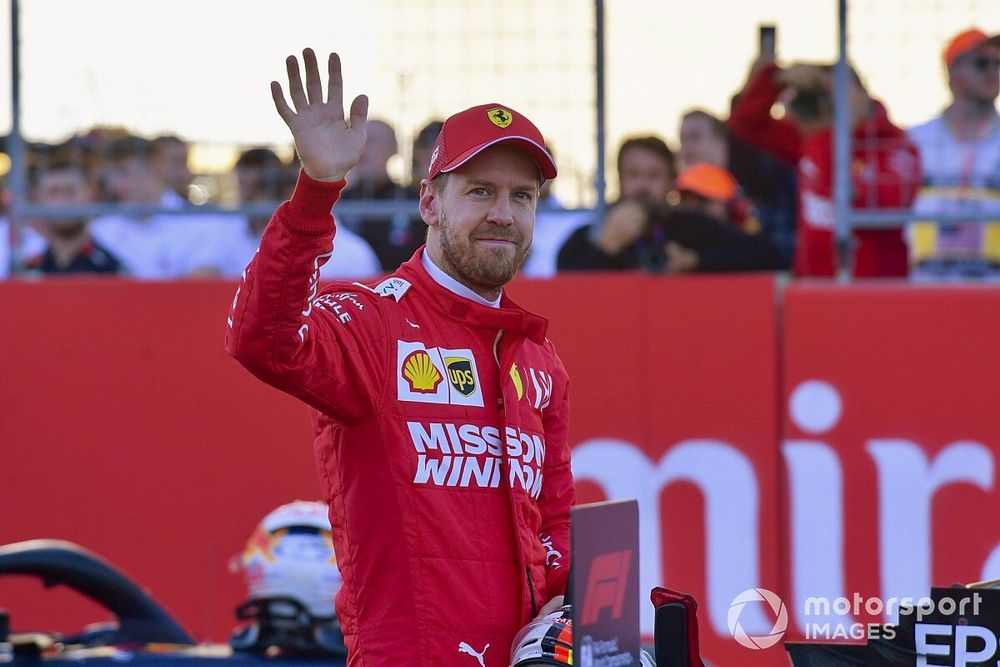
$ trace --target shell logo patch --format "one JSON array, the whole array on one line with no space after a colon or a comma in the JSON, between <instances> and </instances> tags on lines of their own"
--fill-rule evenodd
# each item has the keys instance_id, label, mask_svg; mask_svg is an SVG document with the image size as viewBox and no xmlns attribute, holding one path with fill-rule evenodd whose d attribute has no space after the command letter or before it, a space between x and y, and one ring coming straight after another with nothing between
<instances>
[{"instance_id":1,"label":"shell logo patch","mask_svg":"<svg viewBox=\"0 0 1000 667\"><path fill-rule=\"evenodd\" d=\"M510 372L510 376L516 389L518 400L522 400L524 393L524 388L522 379L516 363L512 365Z\"/></svg>"},{"instance_id":2,"label":"shell logo patch","mask_svg":"<svg viewBox=\"0 0 1000 667\"><path fill-rule=\"evenodd\" d=\"M483 407L483 397L475 358L470 349L450 349L435 347L427 347L421 342L397 340L397 396L400 401L449 405Z\"/></svg>"},{"instance_id":3,"label":"shell logo patch","mask_svg":"<svg viewBox=\"0 0 1000 667\"><path fill-rule=\"evenodd\" d=\"M510 110L500 107L499 107L488 110L487 115L491 122L498 127L502 128L506 128L513 122L513 114Z\"/></svg>"},{"instance_id":4,"label":"shell logo patch","mask_svg":"<svg viewBox=\"0 0 1000 667\"><path fill-rule=\"evenodd\" d=\"M442 376L425 351L414 351L404 360L402 374L408 383L411 391L422 393L434 393L442 380Z\"/></svg>"}]
</instances>

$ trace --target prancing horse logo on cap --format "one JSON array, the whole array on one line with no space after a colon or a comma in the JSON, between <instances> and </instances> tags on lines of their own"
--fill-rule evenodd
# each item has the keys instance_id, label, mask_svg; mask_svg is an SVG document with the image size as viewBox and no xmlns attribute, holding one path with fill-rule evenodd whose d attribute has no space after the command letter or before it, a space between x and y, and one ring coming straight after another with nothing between
<instances>
[{"instance_id":1,"label":"prancing horse logo on cap","mask_svg":"<svg viewBox=\"0 0 1000 667\"><path fill-rule=\"evenodd\" d=\"M501 107L490 109L487 113L488 117L493 124L501 128L506 128L513 122L513 115L511 111Z\"/></svg>"}]
</instances>

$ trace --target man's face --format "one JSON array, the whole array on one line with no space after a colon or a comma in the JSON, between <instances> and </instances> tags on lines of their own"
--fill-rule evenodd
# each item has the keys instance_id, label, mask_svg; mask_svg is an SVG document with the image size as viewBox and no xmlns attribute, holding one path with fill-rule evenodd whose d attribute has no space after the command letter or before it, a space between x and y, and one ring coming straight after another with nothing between
<instances>
[{"instance_id":1,"label":"man's face","mask_svg":"<svg viewBox=\"0 0 1000 667\"><path fill-rule=\"evenodd\" d=\"M354 169L354 173L358 176L377 179L385 175L387 162L397 153L398 149L394 131L390 125L378 120L367 122L367 132L365 145L362 153Z\"/></svg>"},{"instance_id":2,"label":"man's face","mask_svg":"<svg viewBox=\"0 0 1000 667\"><path fill-rule=\"evenodd\" d=\"M526 153L512 146L500 144L487 149L458 169L448 174L444 187L438 193L428 180L423 182L420 202L422 216L429 226L427 249L432 260L447 273L478 293L495 292L512 279L529 252L534 229L538 192L539 170L533 159Z\"/></svg>"},{"instance_id":3,"label":"man's face","mask_svg":"<svg viewBox=\"0 0 1000 667\"><path fill-rule=\"evenodd\" d=\"M621 159L621 168L619 173L621 199L636 199L650 203L664 202L674 185L674 177L670 165L659 155L639 145L626 150Z\"/></svg>"},{"instance_id":4,"label":"man's face","mask_svg":"<svg viewBox=\"0 0 1000 667\"><path fill-rule=\"evenodd\" d=\"M50 171L41 175L36 189L35 198L40 205L77 205L89 203L91 200L89 187L83 173L78 169L58 169Z\"/></svg>"},{"instance_id":5,"label":"man's face","mask_svg":"<svg viewBox=\"0 0 1000 667\"><path fill-rule=\"evenodd\" d=\"M149 160L136 156L119 159L110 164L107 171L108 185L111 191L118 200L124 202L151 203L158 201L162 191L162 183L157 176Z\"/></svg>"},{"instance_id":6,"label":"man's face","mask_svg":"<svg viewBox=\"0 0 1000 667\"><path fill-rule=\"evenodd\" d=\"M434 148L434 144L428 145L413 144L412 153L412 174L414 182L418 182L426 176L428 172Z\"/></svg>"},{"instance_id":7,"label":"man's face","mask_svg":"<svg viewBox=\"0 0 1000 667\"><path fill-rule=\"evenodd\" d=\"M39 205L48 206L61 206L84 205L92 202L92 191L82 171L77 168L52 169L41 175L35 191L35 200ZM81 217L71 219L54 219L46 221L45 227L60 236L75 236L86 224L86 220Z\"/></svg>"},{"instance_id":8,"label":"man's face","mask_svg":"<svg viewBox=\"0 0 1000 667\"><path fill-rule=\"evenodd\" d=\"M961 55L954 61L949 69L950 83L953 94L956 98L968 99L983 103L992 103L1000 94L1000 46L988 44L984 44Z\"/></svg>"},{"instance_id":9,"label":"man's face","mask_svg":"<svg viewBox=\"0 0 1000 667\"><path fill-rule=\"evenodd\" d=\"M695 164L706 163L723 168L727 168L727 149L725 140L714 133L711 122L707 117L697 115L687 117L682 120L680 131L680 153L682 161L685 167L689 167Z\"/></svg>"},{"instance_id":10,"label":"man's face","mask_svg":"<svg viewBox=\"0 0 1000 667\"><path fill-rule=\"evenodd\" d=\"M158 149L155 159L155 166L163 182L180 194L185 195L192 179L192 175L188 167L188 148L185 144L177 142L163 143Z\"/></svg>"}]
</instances>

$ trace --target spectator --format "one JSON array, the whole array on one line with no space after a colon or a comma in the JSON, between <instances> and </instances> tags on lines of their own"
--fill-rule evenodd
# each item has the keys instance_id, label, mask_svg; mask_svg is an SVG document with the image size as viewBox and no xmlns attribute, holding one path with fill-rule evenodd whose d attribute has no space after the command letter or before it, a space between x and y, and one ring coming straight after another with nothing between
<instances>
[{"instance_id":1,"label":"spectator","mask_svg":"<svg viewBox=\"0 0 1000 667\"><path fill-rule=\"evenodd\" d=\"M653 216L664 229L667 239L665 247L667 261L664 270L670 273L775 270L783 268L783 260L776 246L760 232L760 226L750 213L749 203L741 193L736 179L725 169L706 163L699 163L685 169L676 179L677 191L670 196L677 206Z\"/></svg>"},{"instance_id":2,"label":"spectator","mask_svg":"<svg viewBox=\"0 0 1000 667\"><path fill-rule=\"evenodd\" d=\"M679 154L682 167L687 168L696 164L705 163L722 168L727 168L729 160L728 131L724 122L708 112L700 109L694 109L682 114L680 129L680 149Z\"/></svg>"},{"instance_id":3,"label":"spectator","mask_svg":"<svg viewBox=\"0 0 1000 667\"><path fill-rule=\"evenodd\" d=\"M764 58L755 63L749 82L734 103L729 123L731 133L737 139L798 167L799 207L794 272L798 276L834 276L838 268L834 247L833 166L831 67L801 64L782 70L772 60ZM916 149L889 119L884 107L869 97L856 73L852 72L850 82L850 114L854 138L852 180L853 208L897 208L910 206L919 179ZM886 276L906 276L908 258L900 229L858 229L853 232L855 244L851 269L856 277ZM774 119L769 112L784 92L788 98L786 118Z\"/></svg>"},{"instance_id":4,"label":"spectator","mask_svg":"<svg viewBox=\"0 0 1000 667\"><path fill-rule=\"evenodd\" d=\"M0 137L0 159L6 158L5 162L9 165L7 171L0 167L0 281L10 276L14 267L14 249L21 262L45 250L45 240L40 234L27 224L12 225L7 216L7 209L11 202L12 194L9 189L7 180L10 166L9 157L6 153L9 136ZM29 162L34 157L29 153Z\"/></svg>"},{"instance_id":5,"label":"spectator","mask_svg":"<svg viewBox=\"0 0 1000 667\"><path fill-rule=\"evenodd\" d=\"M920 150L923 186L912 209L917 220L907 229L913 276L918 279L965 278L1000 279L1000 223L979 224L984 220L1000 220L1000 121L995 104L1000 90L1000 35L989 37L978 29L971 29L954 36L943 53L952 101L939 116L910 130L908 135ZM940 215L968 217L969 222L936 222L932 219Z\"/></svg>"},{"instance_id":6,"label":"spectator","mask_svg":"<svg viewBox=\"0 0 1000 667\"><path fill-rule=\"evenodd\" d=\"M364 150L360 160L348 177L348 185L341 195L341 201L362 200L384 200L406 201L407 190L392 180L388 172L388 162L398 151L394 129L384 121L373 120L368 122L368 132ZM413 216L402 212L389 215L344 215L339 217L347 227L356 231L374 250L384 271L391 271L410 258L418 247L423 244L427 228L417 215L416 202L413 201Z\"/></svg>"},{"instance_id":7,"label":"spectator","mask_svg":"<svg viewBox=\"0 0 1000 667\"><path fill-rule=\"evenodd\" d=\"M666 239L655 233L649 234L647 205L664 203L673 188L676 174L674 154L660 138L650 136L628 139L619 149L617 162L620 190L620 200L610 207L601 220L579 228L571 234L558 253L557 266L559 270L624 270L644 268L658 271L665 262L664 244Z\"/></svg>"},{"instance_id":8,"label":"spectator","mask_svg":"<svg viewBox=\"0 0 1000 667\"><path fill-rule=\"evenodd\" d=\"M286 165L271 149L260 147L245 150L237 160L235 168L242 204L266 204L273 209L279 202L290 199L295 186L298 170L298 165ZM377 257L366 241L343 226L338 226L335 251L320 269L320 277L325 280L336 278L370 278L379 275L381 271ZM238 277L255 254L262 234L270 219L269 215L257 216L252 215L240 218L241 233L231 248L228 261L221 274L228 277Z\"/></svg>"},{"instance_id":9,"label":"spectator","mask_svg":"<svg viewBox=\"0 0 1000 667\"><path fill-rule=\"evenodd\" d=\"M797 193L794 167L779 160L732 137L725 122L704 110L696 109L683 114L680 127L681 156L682 164L686 167L700 163L708 163L728 170L737 180L743 193L753 205L755 219L759 221L762 233L777 247L782 256L782 269L790 266L794 251Z\"/></svg>"},{"instance_id":10,"label":"spectator","mask_svg":"<svg viewBox=\"0 0 1000 667\"><path fill-rule=\"evenodd\" d=\"M91 227L93 238L119 258L129 273L138 278L158 280L192 276L219 275L224 272L230 251L242 230L232 216L204 215L181 215L168 213L135 216L118 214L103 216L94 220ZM186 202L162 180L151 159L152 145L150 141L137 137L126 137L110 141L107 148L106 167L107 186L115 200L125 204L157 205L167 211L184 208Z\"/></svg>"},{"instance_id":11,"label":"spectator","mask_svg":"<svg viewBox=\"0 0 1000 667\"><path fill-rule=\"evenodd\" d=\"M16 236L12 226L6 216L0 215L0 280L6 279L11 275L15 241L21 258L29 258L45 250L45 240L38 232L25 225L19 226Z\"/></svg>"},{"instance_id":12,"label":"spectator","mask_svg":"<svg viewBox=\"0 0 1000 667\"><path fill-rule=\"evenodd\" d=\"M407 193L408 198L419 199L420 182L427 175L432 159L433 152L437 138L444 124L441 120L432 120L419 131L412 145L411 168L411 178Z\"/></svg>"},{"instance_id":13,"label":"spectator","mask_svg":"<svg viewBox=\"0 0 1000 667\"><path fill-rule=\"evenodd\" d=\"M398 153L398 146L394 130L390 124L380 120L370 120L364 151L359 161L351 173L351 179L343 195L351 194L350 199L382 200L395 198L401 187L392 180L388 172L388 161Z\"/></svg>"},{"instance_id":14,"label":"spectator","mask_svg":"<svg viewBox=\"0 0 1000 667\"><path fill-rule=\"evenodd\" d=\"M521 275L534 278L549 278L557 273L557 256L560 249L570 235L582 226L591 221L591 213L587 211L568 211L551 191L552 181L546 180L539 190L539 200L536 210L536 225L530 253L521 270ZM550 143L547 147L551 157L556 158Z\"/></svg>"},{"instance_id":15,"label":"spectator","mask_svg":"<svg viewBox=\"0 0 1000 667\"><path fill-rule=\"evenodd\" d=\"M67 274L90 273L117 274L122 272L122 266L116 257L93 240L88 230L89 222L86 218L74 217L39 221L36 226L47 240L47 245L43 251L26 261L25 267L28 272L43 274ZM33 199L36 204L47 206L84 206L94 201L93 191L81 164L63 155L49 158L46 165L37 167L32 175Z\"/></svg>"},{"instance_id":16,"label":"spectator","mask_svg":"<svg viewBox=\"0 0 1000 667\"><path fill-rule=\"evenodd\" d=\"M179 197L184 200L188 200L192 178L192 174L188 166L189 152L187 143L178 137L171 135L165 135L154 138L151 143L153 167L162 182Z\"/></svg>"}]
</instances>

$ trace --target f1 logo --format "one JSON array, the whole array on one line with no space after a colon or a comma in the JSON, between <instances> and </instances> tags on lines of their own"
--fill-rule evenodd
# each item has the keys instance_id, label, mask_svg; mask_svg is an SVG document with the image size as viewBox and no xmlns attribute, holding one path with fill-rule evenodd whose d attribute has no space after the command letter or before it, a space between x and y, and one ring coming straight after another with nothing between
<instances>
[{"instance_id":1,"label":"f1 logo","mask_svg":"<svg viewBox=\"0 0 1000 667\"><path fill-rule=\"evenodd\" d=\"M611 608L611 619L621 618L623 602L626 590L632 554L632 549L598 555L592 562L588 576L581 621L584 626L596 623L602 609Z\"/></svg>"}]
</instances>

